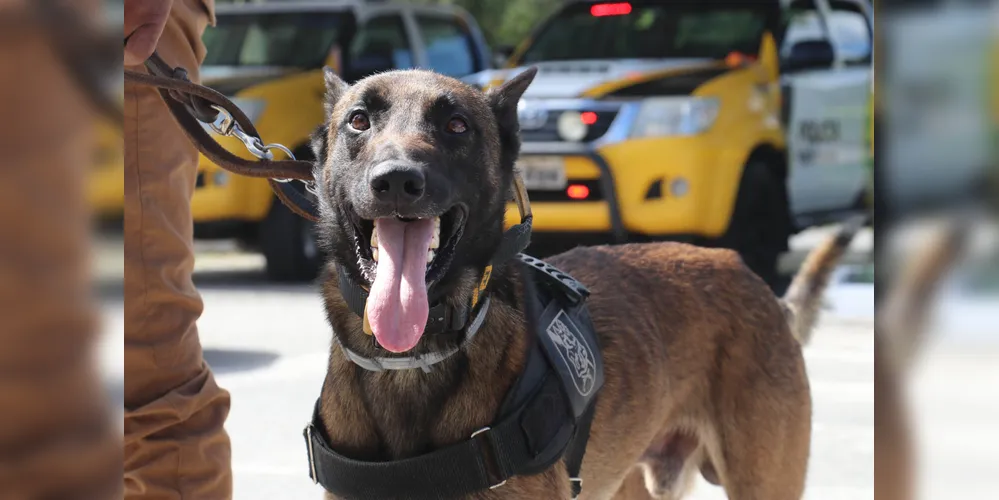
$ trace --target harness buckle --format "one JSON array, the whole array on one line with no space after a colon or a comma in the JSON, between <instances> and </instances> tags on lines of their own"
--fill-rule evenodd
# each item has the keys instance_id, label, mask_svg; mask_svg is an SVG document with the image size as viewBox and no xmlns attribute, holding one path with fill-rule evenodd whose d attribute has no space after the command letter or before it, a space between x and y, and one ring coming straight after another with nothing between
<instances>
[{"instance_id":1,"label":"harness buckle","mask_svg":"<svg viewBox=\"0 0 999 500\"><path fill-rule=\"evenodd\" d=\"M318 476L316 470L312 436L314 427L312 423L309 423L306 428L306 435L310 473L311 478L314 484L318 484Z\"/></svg>"},{"instance_id":2,"label":"harness buckle","mask_svg":"<svg viewBox=\"0 0 999 500\"><path fill-rule=\"evenodd\" d=\"M491 427L486 426L475 431L471 434L470 439L475 439L479 435L491 430ZM493 485L489 486L489 489L492 490L496 489L506 484L507 480L505 479L500 482Z\"/></svg>"}]
</instances>

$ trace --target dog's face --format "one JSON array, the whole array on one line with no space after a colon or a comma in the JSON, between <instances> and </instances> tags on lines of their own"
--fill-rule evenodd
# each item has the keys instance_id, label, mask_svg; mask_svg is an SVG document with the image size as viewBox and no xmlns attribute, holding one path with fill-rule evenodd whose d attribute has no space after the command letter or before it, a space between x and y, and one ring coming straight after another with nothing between
<instances>
[{"instance_id":1,"label":"dog's face","mask_svg":"<svg viewBox=\"0 0 999 500\"><path fill-rule=\"evenodd\" d=\"M314 136L313 149L318 160L316 175L320 189L320 237L331 258L357 282L370 287L365 318L382 347L398 353L412 349L421 338L429 310L428 288L459 294L474 284L460 278L473 269L478 273L488 262L502 237L503 219L519 145L516 104L536 73L532 68L487 94L452 78L421 70L397 71L371 76L349 87L333 71L326 70L326 125Z\"/></svg>"}]
</instances>

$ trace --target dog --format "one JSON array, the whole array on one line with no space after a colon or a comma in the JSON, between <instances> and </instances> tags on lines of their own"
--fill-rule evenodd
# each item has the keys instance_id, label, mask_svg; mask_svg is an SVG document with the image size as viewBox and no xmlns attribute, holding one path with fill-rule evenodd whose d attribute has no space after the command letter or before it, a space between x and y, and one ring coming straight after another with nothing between
<instances>
[{"instance_id":1,"label":"dog","mask_svg":"<svg viewBox=\"0 0 999 500\"><path fill-rule=\"evenodd\" d=\"M531 339L525 323L524 270L511 260L494 266L486 287L482 274L503 237L504 219L519 149L517 104L536 72L530 68L487 93L446 76L422 70L390 71L347 85L333 71L326 70L326 123L314 136L321 244L330 258L320 279L327 317L335 336L317 410L318 429L337 452L356 460L377 462L418 456L462 441L491 422L523 368ZM588 310L600 342L605 381L597 402L581 472L583 498L679 498L698 470L734 499L793 499L802 496L808 462L811 427L811 400L800 341L809 337L829 275L860 224L852 224L818 248L793 281L788 297L780 299L730 250L701 248L675 242L577 248L547 260L589 287ZM428 355L463 344L461 336L432 339L422 336L434 294L446 305L458 308L480 292L492 301L476 337L448 359L427 370L368 371L352 363L345 350L367 357ZM572 496L566 465L560 462L537 474L513 477L501 486L471 494L471 498L566 499ZM368 294L363 316L352 310L340 285L344 280L360 284Z\"/></svg>"}]
</instances>

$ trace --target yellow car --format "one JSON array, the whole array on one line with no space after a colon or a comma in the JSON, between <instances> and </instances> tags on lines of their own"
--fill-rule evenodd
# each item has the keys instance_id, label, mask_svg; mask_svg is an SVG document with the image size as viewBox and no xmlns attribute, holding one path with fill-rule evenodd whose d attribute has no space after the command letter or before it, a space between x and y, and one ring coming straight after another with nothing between
<instances>
[{"instance_id":1,"label":"yellow car","mask_svg":"<svg viewBox=\"0 0 999 500\"><path fill-rule=\"evenodd\" d=\"M486 87L500 84L530 65L540 69L519 106L522 147L519 167L525 177L533 207L535 241L574 245L582 242L681 239L738 249L749 266L773 284L776 280L776 263L792 230L861 209L866 181L866 108L871 76L871 12L866 0L759 1L708 0L694 1L571 2L542 24L511 56L508 68L466 77L466 81ZM509 224L517 220L511 206Z\"/></svg>"},{"instance_id":2,"label":"yellow car","mask_svg":"<svg viewBox=\"0 0 999 500\"><path fill-rule=\"evenodd\" d=\"M217 26L206 31L207 56L202 69L202 82L228 95L248 115L266 143L280 143L292 149L297 159L312 159L308 136L323 122L323 65L330 66L350 82L377 71L401 68L421 67L458 77L488 69L491 56L476 22L464 11L455 7L423 7L358 1L333 2L271 2L217 6ZM192 206L196 238L236 238L265 254L268 275L275 280L298 280L314 278L321 260L313 232L313 225L290 212L275 198L265 180L230 175L202 156ZM219 141L234 153L251 158L241 143L228 137Z\"/></svg>"}]
</instances>

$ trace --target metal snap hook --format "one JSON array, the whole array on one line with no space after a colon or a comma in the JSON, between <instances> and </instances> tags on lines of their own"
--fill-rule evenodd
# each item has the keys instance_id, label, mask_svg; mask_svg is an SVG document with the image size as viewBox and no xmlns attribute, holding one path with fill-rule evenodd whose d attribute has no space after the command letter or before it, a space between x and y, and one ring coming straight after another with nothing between
<instances>
[{"instance_id":1,"label":"metal snap hook","mask_svg":"<svg viewBox=\"0 0 999 500\"><path fill-rule=\"evenodd\" d=\"M214 121L207 125L216 133L223 136L227 136L231 135L232 126L236 123L235 122L231 114L225 109L217 105L210 106L218 112Z\"/></svg>"}]
</instances>

